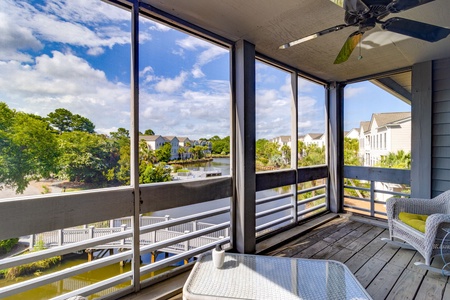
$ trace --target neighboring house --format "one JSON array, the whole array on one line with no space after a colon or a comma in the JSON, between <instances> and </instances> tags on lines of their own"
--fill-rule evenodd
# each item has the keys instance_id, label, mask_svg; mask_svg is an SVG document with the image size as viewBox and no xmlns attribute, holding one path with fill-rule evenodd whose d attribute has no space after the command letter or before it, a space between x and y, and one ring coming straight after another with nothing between
<instances>
[{"instance_id":1,"label":"neighboring house","mask_svg":"<svg viewBox=\"0 0 450 300\"><path fill-rule=\"evenodd\" d=\"M291 136L280 136L269 140L269 142L277 143L279 145L278 149L281 150L284 145L291 147Z\"/></svg>"},{"instance_id":2,"label":"neighboring house","mask_svg":"<svg viewBox=\"0 0 450 300\"><path fill-rule=\"evenodd\" d=\"M184 154L183 152L180 156L180 159L187 159L191 157L192 155L193 154L189 152L189 150L194 144L194 142L187 137L178 137L179 144L179 148L184 148Z\"/></svg>"},{"instance_id":3,"label":"neighboring house","mask_svg":"<svg viewBox=\"0 0 450 300\"><path fill-rule=\"evenodd\" d=\"M359 139L360 133L359 134L359 129L357 128L353 128L349 131L345 131L344 133L344 137L352 139Z\"/></svg>"},{"instance_id":4,"label":"neighboring house","mask_svg":"<svg viewBox=\"0 0 450 300\"><path fill-rule=\"evenodd\" d=\"M371 121L362 121L360 122L359 135L359 157L362 159L364 159L365 155L365 150L369 145L369 141L366 139L365 132L367 132L369 128L370 122Z\"/></svg>"},{"instance_id":5,"label":"neighboring house","mask_svg":"<svg viewBox=\"0 0 450 300\"><path fill-rule=\"evenodd\" d=\"M411 151L411 112L394 112L392 113L379 113L373 114L367 128L363 128L366 124L365 122L361 122L360 134L364 131L364 143L360 143L360 152L363 156L364 166L374 166L378 164L383 156L387 155L391 152L395 153L401 150L407 152ZM361 134L359 139L362 139Z\"/></svg>"},{"instance_id":6,"label":"neighboring house","mask_svg":"<svg viewBox=\"0 0 450 300\"><path fill-rule=\"evenodd\" d=\"M392 113L380 113L372 114L371 120L360 123L360 154L363 159L364 166L376 166L380 161L382 157L388 155L390 152L395 153L401 150L407 152L411 151L411 112L394 112ZM398 192L402 191L403 187L398 184L394 184L379 182L375 182L375 190L384 190ZM376 200L385 201L393 195L382 193L376 193Z\"/></svg>"},{"instance_id":7,"label":"neighboring house","mask_svg":"<svg viewBox=\"0 0 450 300\"><path fill-rule=\"evenodd\" d=\"M161 135L143 135L139 136L140 141L141 140L145 140L149 148L150 149L155 151L156 150L163 146L166 141Z\"/></svg>"},{"instance_id":8,"label":"neighboring house","mask_svg":"<svg viewBox=\"0 0 450 300\"><path fill-rule=\"evenodd\" d=\"M165 136L164 138L166 142L170 143L171 145L171 160L175 160L179 158L179 152L178 154L179 145L179 141L177 137L173 136Z\"/></svg>"},{"instance_id":9,"label":"neighboring house","mask_svg":"<svg viewBox=\"0 0 450 300\"><path fill-rule=\"evenodd\" d=\"M326 141L325 140L325 134L321 133L309 133L304 136L303 141L306 146L313 144L317 145L320 148L324 146L325 146Z\"/></svg>"}]
</instances>

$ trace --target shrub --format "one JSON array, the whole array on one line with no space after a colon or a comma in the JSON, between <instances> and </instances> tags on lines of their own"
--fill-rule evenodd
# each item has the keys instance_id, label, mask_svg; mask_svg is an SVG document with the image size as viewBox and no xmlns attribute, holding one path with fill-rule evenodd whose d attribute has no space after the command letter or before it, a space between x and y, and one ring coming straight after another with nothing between
<instances>
[{"instance_id":1,"label":"shrub","mask_svg":"<svg viewBox=\"0 0 450 300\"><path fill-rule=\"evenodd\" d=\"M0 254L8 253L18 242L20 240L17 238L11 238L13 239L1 240L0 243Z\"/></svg>"}]
</instances>

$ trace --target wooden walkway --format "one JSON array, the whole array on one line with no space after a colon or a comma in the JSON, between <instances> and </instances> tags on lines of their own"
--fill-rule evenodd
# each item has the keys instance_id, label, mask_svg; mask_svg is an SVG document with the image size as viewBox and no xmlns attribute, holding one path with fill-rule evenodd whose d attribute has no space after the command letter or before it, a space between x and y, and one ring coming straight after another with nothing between
<instances>
[{"instance_id":1,"label":"wooden walkway","mask_svg":"<svg viewBox=\"0 0 450 300\"><path fill-rule=\"evenodd\" d=\"M387 229L359 222L343 217L331 221L320 227L289 243L268 253L267 255L317 259L330 259L339 261L347 265L374 300L383 299L450 299L450 287L449 278L433 273L425 271L415 266L414 262L424 260L418 252L392 247L379 239L390 236ZM441 259L436 257L431 265L442 267L443 263Z\"/></svg>"},{"instance_id":2,"label":"wooden walkway","mask_svg":"<svg viewBox=\"0 0 450 300\"><path fill-rule=\"evenodd\" d=\"M450 287L449 278L422 270L415 266L414 262L424 260L416 251L395 248L381 241L381 237L388 237L388 229L353 220L346 215L329 222L284 245L263 254L266 255L318 259L330 259L339 261L347 265L374 300L387 299L439 299L443 300L450 299ZM153 299L151 288L143 290L137 294L132 295L122 298L129 300L142 300ZM442 267L443 263L440 258L435 258L432 265ZM174 300L181 300L183 295L179 294L169 299Z\"/></svg>"}]
</instances>

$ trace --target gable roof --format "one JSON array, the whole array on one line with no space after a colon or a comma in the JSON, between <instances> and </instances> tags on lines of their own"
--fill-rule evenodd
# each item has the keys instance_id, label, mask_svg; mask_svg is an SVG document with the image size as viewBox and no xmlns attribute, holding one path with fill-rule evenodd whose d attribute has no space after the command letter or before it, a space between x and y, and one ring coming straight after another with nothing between
<instances>
[{"instance_id":1,"label":"gable roof","mask_svg":"<svg viewBox=\"0 0 450 300\"><path fill-rule=\"evenodd\" d=\"M151 141L155 141L159 138L163 138L162 137L161 135L140 135L139 138L140 140Z\"/></svg>"},{"instance_id":2,"label":"gable roof","mask_svg":"<svg viewBox=\"0 0 450 300\"><path fill-rule=\"evenodd\" d=\"M374 119L375 120L378 127L381 127L397 122L411 117L411 112L392 112L388 113L373 113L371 123L369 128L369 130L372 125Z\"/></svg>"}]
</instances>

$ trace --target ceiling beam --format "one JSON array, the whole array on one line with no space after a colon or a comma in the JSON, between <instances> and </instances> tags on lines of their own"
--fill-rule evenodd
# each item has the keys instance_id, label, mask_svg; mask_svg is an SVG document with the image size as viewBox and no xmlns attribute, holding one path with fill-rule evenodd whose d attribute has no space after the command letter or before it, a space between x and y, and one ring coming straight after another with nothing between
<instances>
[{"instance_id":1,"label":"ceiling beam","mask_svg":"<svg viewBox=\"0 0 450 300\"><path fill-rule=\"evenodd\" d=\"M410 92L403 87L390 77L386 77L384 78L380 78L372 80L370 81L374 84L388 92L397 97L406 103L410 105L411 105L412 96Z\"/></svg>"}]
</instances>

